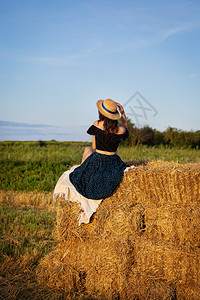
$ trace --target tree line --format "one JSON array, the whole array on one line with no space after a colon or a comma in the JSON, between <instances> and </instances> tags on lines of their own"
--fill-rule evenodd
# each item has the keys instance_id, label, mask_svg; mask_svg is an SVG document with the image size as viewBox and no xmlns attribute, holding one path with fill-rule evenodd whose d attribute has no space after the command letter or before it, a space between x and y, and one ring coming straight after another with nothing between
<instances>
[{"instance_id":1,"label":"tree line","mask_svg":"<svg viewBox=\"0 0 200 300\"><path fill-rule=\"evenodd\" d=\"M169 127L164 131L162 132L156 129L152 129L151 127L145 126L141 128L137 128L134 123L133 123L128 119L129 138L123 143L133 147L140 145L154 146L158 146L162 145L172 147L182 147L189 148L200 149L200 130L196 131L184 131L173 127Z\"/></svg>"}]
</instances>

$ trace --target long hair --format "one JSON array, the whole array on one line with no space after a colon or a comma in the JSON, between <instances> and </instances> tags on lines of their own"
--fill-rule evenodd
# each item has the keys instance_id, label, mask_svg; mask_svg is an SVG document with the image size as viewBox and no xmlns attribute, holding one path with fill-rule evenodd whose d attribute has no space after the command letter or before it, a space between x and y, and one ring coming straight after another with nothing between
<instances>
[{"instance_id":1,"label":"long hair","mask_svg":"<svg viewBox=\"0 0 200 300\"><path fill-rule=\"evenodd\" d=\"M112 133L116 133L118 129L119 125L118 124L118 120L113 120L106 117L102 114L99 111L99 118L98 122L103 121L104 121L104 125L103 123L104 129L106 134Z\"/></svg>"}]
</instances>

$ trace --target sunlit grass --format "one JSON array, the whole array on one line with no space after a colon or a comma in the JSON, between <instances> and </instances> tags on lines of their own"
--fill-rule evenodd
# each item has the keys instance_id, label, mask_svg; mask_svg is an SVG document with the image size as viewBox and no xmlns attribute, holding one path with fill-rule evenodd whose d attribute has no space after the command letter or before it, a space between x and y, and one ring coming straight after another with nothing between
<instances>
[{"instance_id":1,"label":"sunlit grass","mask_svg":"<svg viewBox=\"0 0 200 300\"><path fill-rule=\"evenodd\" d=\"M52 235L52 230L54 229L55 221L55 212L47 212L44 210L39 210L35 208L23 207L24 208L2 206L0 209L0 214L1 218L0 229L1 236L0 249L1 254L6 255L10 255L16 258L24 255L25 254L29 254L33 256L36 264L38 263L39 259L49 251L55 243L55 240Z\"/></svg>"},{"instance_id":2,"label":"sunlit grass","mask_svg":"<svg viewBox=\"0 0 200 300\"><path fill-rule=\"evenodd\" d=\"M37 270L41 258L43 257L56 246L56 236L55 232L56 216L54 205L52 201L52 195L47 193L20 192L8 191L0 191L0 277L0 295L4 295L5 299L30 299L34 295L43 289L37 283Z\"/></svg>"},{"instance_id":3,"label":"sunlit grass","mask_svg":"<svg viewBox=\"0 0 200 300\"><path fill-rule=\"evenodd\" d=\"M1 142L0 145L0 174L1 189L7 190L46 191L52 192L55 185L62 173L74 165L80 164L83 152L85 147L91 145L91 143L83 142L12 142ZM160 148L143 146L135 147L129 147L121 145L118 150L120 157L125 161L152 160L161 160L178 162L183 163L200 161L200 150L190 149L183 149L160 147Z\"/></svg>"},{"instance_id":4,"label":"sunlit grass","mask_svg":"<svg viewBox=\"0 0 200 300\"><path fill-rule=\"evenodd\" d=\"M52 191L52 190L61 174L75 164L80 164L84 147L88 145L88 143L76 143L71 142L65 143L49 142L45 142L44 146L40 146L39 142L2 142L0 145L0 151L1 189L8 190L25 190L30 191L34 190L43 191Z\"/></svg>"},{"instance_id":5,"label":"sunlit grass","mask_svg":"<svg viewBox=\"0 0 200 300\"><path fill-rule=\"evenodd\" d=\"M181 163L196 162L200 162L200 151L198 150L192 149L188 149L160 147L149 147L145 146L133 147L128 147L120 146L118 152L119 156L125 161L138 160L161 160L175 162Z\"/></svg>"}]
</instances>

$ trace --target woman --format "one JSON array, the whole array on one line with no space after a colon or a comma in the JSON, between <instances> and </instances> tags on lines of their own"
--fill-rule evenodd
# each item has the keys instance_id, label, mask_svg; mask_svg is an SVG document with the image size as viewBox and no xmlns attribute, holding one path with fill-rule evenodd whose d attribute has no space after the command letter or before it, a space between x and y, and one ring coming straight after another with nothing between
<instances>
[{"instance_id":1,"label":"woman","mask_svg":"<svg viewBox=\"0 0 200 300\"><path fill-rule=\"evenodd\" d=\"M93 140L92 147L86 147L83 156L81 165L74 170L69 176L71 182L79 193L83 196L89 199L104 199L110 196L115 191L123 177L123 173L127 166L120 158L117 154L117 149L121 140L125 140L128 136L128 131L127 122L123 107L118 103L110 99L100 100L97 102L97 106L99 113L99 120L94 122L94 124L88 129L87 133L91 135ZM122 126L119 126L118 121L121 113ZM118 113L117 107L119 111Z\"/></svg>"}]
</instances>

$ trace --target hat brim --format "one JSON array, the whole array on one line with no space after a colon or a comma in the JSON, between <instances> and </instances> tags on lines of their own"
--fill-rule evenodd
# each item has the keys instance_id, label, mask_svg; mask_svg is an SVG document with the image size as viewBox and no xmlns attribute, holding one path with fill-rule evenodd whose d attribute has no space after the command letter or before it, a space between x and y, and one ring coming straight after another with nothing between
<instances>
[{"instance_id":1,"label":"hat brim","mask_svg":"<svg viewBox=\"0 0 200 300\"><path fill-rule=\"evenodd\" d=\"M104 108L103 110L102 104L104 100L98 100L96 104L98 109L100 112L102 114L106 117L113 120L118 120L120 117L120 113L119 115L118 111L114 114L107 112Z\"/></svg>"}]
</instances>

